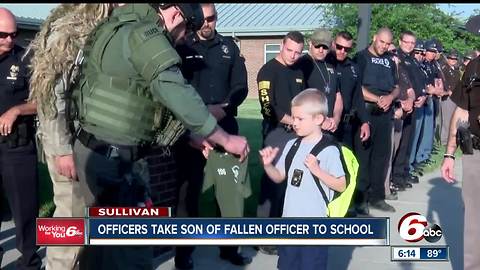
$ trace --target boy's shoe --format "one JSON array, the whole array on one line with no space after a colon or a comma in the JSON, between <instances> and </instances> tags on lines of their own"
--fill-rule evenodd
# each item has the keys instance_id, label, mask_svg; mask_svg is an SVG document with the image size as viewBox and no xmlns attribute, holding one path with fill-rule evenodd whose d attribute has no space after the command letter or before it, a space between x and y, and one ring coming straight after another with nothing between
<instances>
[{"instance_id":1,"label":"boy's shoe","mask_svg":"<svg viewBox=\"0 0 480 270\"><path fill-rule=\"evenodd\" d=\"M381 200L373 203L369 203L369 207L382 211L389 212L394 212L396 211L394 207L388 204L383 200Z\"/></svg>"},{"instance_id":2,"label":"boy's shoe","mask_svg":"<svg viewBox=\"0 0 480 270\"><path fill-rule=\"evenodd\" d=\"M278 251L276 247L277 246L259 246L259 251L264 254L269 255L278 255Z\"/></svg>"}]
</instances>

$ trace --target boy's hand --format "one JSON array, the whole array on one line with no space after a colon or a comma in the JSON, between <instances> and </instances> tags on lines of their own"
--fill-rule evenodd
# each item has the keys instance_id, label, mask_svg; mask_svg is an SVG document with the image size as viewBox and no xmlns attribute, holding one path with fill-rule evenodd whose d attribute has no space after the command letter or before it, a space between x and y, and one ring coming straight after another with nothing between
<instances>
[{"instance_id":1,"label":"boy's hand","mask_svg":"<svg viewBox=\"0 0 480 270\"><path fill-rule=\"evenodd\" d=\"M273 148L270 146L269 146L259 151L262 161L263 165L271 165L271 164L278 153L279 152L279 148L277 147Z\"/></svg>"},{"instance_id":2,"label":"boy's hand","mask_svg":"<svg viewBox=\"0 0 480 270\"><path fill-rule=\"evenodd\" d=\"M314 155L310 154L309 154L305 160L304 163L307 168L314 174L320 169L318 160L317 159Z\"/></svg>"}]
</instances>

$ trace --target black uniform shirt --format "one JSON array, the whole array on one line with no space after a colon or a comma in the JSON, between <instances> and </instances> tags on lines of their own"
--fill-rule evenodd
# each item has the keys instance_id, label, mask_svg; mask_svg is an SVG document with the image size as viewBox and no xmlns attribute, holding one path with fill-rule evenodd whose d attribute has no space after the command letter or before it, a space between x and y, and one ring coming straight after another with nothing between
<instances>
[{"instance_id":1,"label":"black uniform shirt","mask_svg":"<svg viewBox=\"0 0 480 270\"><path fill-rule=\"evenodd\" d=\"M237 113L237 108L244 100L248 94L247 73L243 57L240 56L240 52L233 40L216 33L214 39L204 41L199 39L197 35L190 35L184 45L178 47L177 50L182 59L182 73L187 80L197 91L206 105L229 103L229 106L224 109L228 116L235 116Z\"/></svg>"},{"instance_id":2,"label":"black uniform shirt","mask_svg":"<svg viewBox=\"0 0 480 270\"><path fill-rule=\"evenodd\" d=\"M290 107L291 101L296 95L305 89L304 82L303 72L295 66L289 67L283 65L274 58L267 62L260 70L257 76L257 80L259 93L259 99L261 107L261 112L265 120L274 124L278 123L284 116L286 114L290 115L291 113Z\"/></svg>"},{"instance_id":3,"label":"black uniform shirt","mask_svg":"<svg viewBox=\"0 0 480 270\"><path fill-rule=\"evenodd\" d=\"M460 83L456 85L456 88L451 95L451 99L455 104L461 108L469 111L469 117L470 129L473 134L480 137L480 125L478 119L480 115L480 58L478 57L470 61L470 62L466 67L465 72Z\"/></svg>"},{"instance_id":4,"label":"black uniform shirt","mask_svg":"<svg viewBox=\"0 0 480 270\"><path fill-rule=\"evenodd\" d=\"M417 61L417 59L410 55L405 54L400 50L399 54L400 58L404 64L411 82L416 98L426 95L426 74L422 67L421 63Z\"/></svg>"},{"instance_id":5,"label":"black uniform shirt","mask_svg":"<svg viewBox=\"0 0 480 270\"><path fill-rule=\"evenodd\" d=\"M364 123L369 122L369 116L366 111L365 104L361 87L361 79L358 67L349 57L342 62L337 61L333 52L327 55L326 61L334 66L335 68L338 84L343 102L343 114L350 114L354 112L363 124Z\"/></svg>"},{"instance_id":6,"label":"black uniform shirt","mask_svg":"<svg viewBox=\"0 0 480 270\"><path fill-rule=\"evenodd\" d=\"M427 78L427 84L435 85L435 79L437 78L441 78L441 76L438 72L438 71L433 62L424 61L422 64L422 67L426 74Z\"/></svg>"},{"instance_id":7,"label":"black uniform shirt","mask_svg":"<svg viewBox=\"0 0 480 270\"><path fill-rule=\"evenodd\" d=\"M304 75L305 81L305 88L315 88L319 90L324 92L327 98L328 104L328 116L332 117L336 98L336 94L339 90L337 84L337 78L334 71L334 67L330 64L323 61L314 60L308 53L299 59L295 64L297 66L301 69Z\"/></svg>"},{"instance_id":8,"label":"black uniform shirt","mask_svg":"<svg viewBox=\"0 0 480 270\"><path fill-rule=\"evenodd\" d=\"M15 45L11 51L0 56L0 116L12 107L24 103L28 97L29 93L29 76L27 60L23 61L21 59L24 53L24 49L22 47Z\"/></svg>"},{"instance_id":9,"label":"black uniform shirt","mask_svg":"<svg viewBox=\"0 0 480 270\"><path fill-rule=\"evenodd\" d=\"M355 57L356 62L362 75L362 85L370 92L376 95L385 95L391 93L394 88L394 86L398 84L396 65L388 55L376 56L369 52L368 48L357 53Z\"/></svg>"},{"instance_id":10,"label":"black uniform shirt","mask_svg":"<svg viewBox=\"0 0 480 270\"><path fill-rule=\"evenodd\" d=\"M455 67L451 67L450 65L446 64L442 66L442 71L445 77L444 87L446 91L452 91L456 88L456 84L460 82L460 78L461 76L459 68Z\"/></svg>"}]
</instances>

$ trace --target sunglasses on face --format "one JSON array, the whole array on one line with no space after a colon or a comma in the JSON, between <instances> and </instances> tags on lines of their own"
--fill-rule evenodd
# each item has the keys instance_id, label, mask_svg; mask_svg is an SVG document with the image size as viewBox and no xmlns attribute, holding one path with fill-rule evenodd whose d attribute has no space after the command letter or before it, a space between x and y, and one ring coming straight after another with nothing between
<instances>
[{"instance_id":1,"label":"sunglasses on face","mask_svg":"<svg viewBox=\"0 0 480 270\"><path fill-rule=\"evenodd\" d=\"M453 60L457 61L459 59L457 58L451 57L447 57L447 59Z\"/></svg>"},{"instance_id":2,"label":"sunglasses on face","mask_svg":"<svg viewBox=\"0 0 480 270\"><path fill-rule=\"evenodd\" d=\"M205 17L204 20L208 23L210 23L216 21L217 17L216 15L212 15L208 17Z\"/></svg>"},{"instance_id":3,"label":"sunglasses on face","mask_svg":"<svg viewBox=\"0 0 480 270\"><path fill-rule=\"evenodd\" d=\"M16 38L17 34L17 32L8 33L6 32L0 32L0 38L4 39L8 37L9 35L12 39Z\"/></svg>"},{"instance_id":4,"label":"sunglasses on face","mask_svg":"<svg viewBox=\"0 0 480 270\"><path fill-rule=\"evenodd\" d=\"M425 53L421 51L414 51L414 54L418 55L417 54L425 55Z\"/></svg>"},{"instance_id":5,"label":"sunglasses on face","mask_svg":"<svg viewBox=\"0 0 480 270\"><path fill-rule=\"evenodd\" d=\"M319 45L315 45L313 46L317 49L322 48L325 50L328 50L329 49L328 46L327 46L323 44L317 44Z\"/></svg>"},{"instance_id":6,"label":"sunglasses on face","mask_svg":"<svg viewBox=\"0 0 480 270\"><path fill-rule=\"evenodd\" d=\"M336 43L335 46L336 46L336 50L340 51L343 50L348 53L352 50L352 47L346 47Z\"/></svg>"}]
</instances>

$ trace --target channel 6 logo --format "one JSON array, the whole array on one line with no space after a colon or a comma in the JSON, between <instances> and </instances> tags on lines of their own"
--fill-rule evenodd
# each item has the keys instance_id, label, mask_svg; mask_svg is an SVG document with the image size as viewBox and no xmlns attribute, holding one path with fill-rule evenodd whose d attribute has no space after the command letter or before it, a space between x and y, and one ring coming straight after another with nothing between
<instances>
[{"instance_id":1,"label":"channel 6 logo","mask_svg":"<svg viewBox=\"0 0 480 270\"><path fill-rule=\"evenodd\" d=\"M443 234L442 230L440 226L436 224L432 224L428 225L427 219L422 215L418 213L414 212L409 212L402 217L399 221L398 226L398 230L401 238L409 242L418 242L424 239L429 242L432 243L436 242L440 240Z\"/></svg>"}]
</instances>

